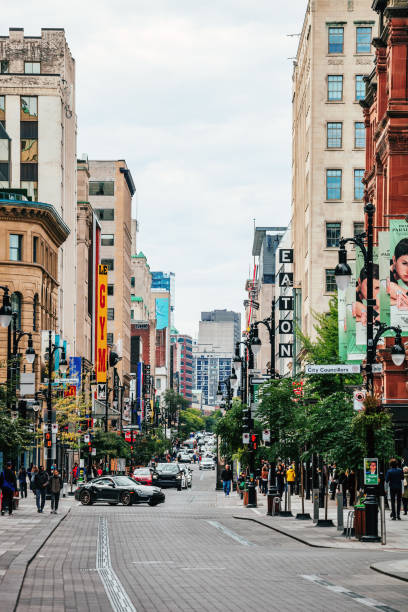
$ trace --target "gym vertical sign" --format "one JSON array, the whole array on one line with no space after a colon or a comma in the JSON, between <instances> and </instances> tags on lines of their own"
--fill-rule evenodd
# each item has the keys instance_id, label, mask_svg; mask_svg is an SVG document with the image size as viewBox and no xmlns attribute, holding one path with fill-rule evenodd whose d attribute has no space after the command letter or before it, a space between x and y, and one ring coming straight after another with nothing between
<instances>
[{"instance_id":1,"label":"gym vertical sign","mask_svg":"<svg viewBox=\"0 0 408 612\"><path fill-rule=\"evenodd\" d=\"M97 297L97 325L96 348L96 379L98 383L106 383L107 377L107 294L108 272L107 266L99 263L98 270Z\"/></svg>"}]
</instances>

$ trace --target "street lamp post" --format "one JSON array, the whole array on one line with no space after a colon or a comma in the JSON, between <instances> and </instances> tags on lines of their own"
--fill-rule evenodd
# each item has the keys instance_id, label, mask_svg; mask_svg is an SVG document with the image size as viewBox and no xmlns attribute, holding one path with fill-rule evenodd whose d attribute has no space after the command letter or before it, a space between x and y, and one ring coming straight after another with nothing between
<instances>
[{"instance_id":1,"label":"street lamp post","mask_svg":"<svg viewBox=\"0 0 408 612\"><path fill-rule=\"evenodd\" d=\"M60 365L59 363L59 368L62 374L66 373L68 368L68 364L66 360L65 350L64 347L60 347L52 343L52 331L49 329L48 346L48 382L46 399L47 403L47 424L48 432L50 435L50 439L51 443L47 450L46 466L49 473L51 472L52 461L56 459L56 446L54 442L54 438L52 432L52 418L53 414L52 407L52 382L53 360L54 355L57 350L62 350Z\"/></svg>"},{"instance_id":2,"label":"street lamp post","mask_svg":"<svg viewBox=\"0 0 408 612\"><path fill-rule=\"evenodd\" d=\"M401 329L397 327L388 327L383 324L379 324L379 329L374 337L374 329L375 322L374 309L376 302L373 289L373 222L375 206L369 201L364 208L367 218L367 231L353 238L341 239L339 245L339 261L335 271L336 284L339 290L346 290L351 280L351 270L347 262L346 243L353 243L360 248L364 259L364 267L367 278L367 340L365 369L366 373L366 386L367 394L374 394L373 364L376 360L376 351L378 342L382 334L386 331L391 330L397 334L391 355L394 364L398 366L404 362L405 352L401 340ZM366 486L366 534L361 540L371 542L379 541L378 532L378 506L376 494L377 486ZM367 451L370 458L375 456L374 433L372 427L367 429Z\"/></svg>"}]
</instances>

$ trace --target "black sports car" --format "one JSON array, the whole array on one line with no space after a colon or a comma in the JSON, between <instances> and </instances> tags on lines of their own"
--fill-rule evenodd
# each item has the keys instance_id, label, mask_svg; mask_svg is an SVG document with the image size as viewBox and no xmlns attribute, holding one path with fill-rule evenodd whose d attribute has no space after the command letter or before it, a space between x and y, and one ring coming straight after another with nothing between
<instances>
[{"instance_id":1,"label":"black sports car","mask_svg":"<svg viewBox=\"0 0 408 612\"><path fill-rule=\"evenodd\" d=\"M159 463L156 465L157 477L156 484L163 488L171 487L175 487L179 492L184 487L186 489L184 472L181 470L181 466L174 462L170 463Z\"/></svg>"},{"instance_id":2,"label":"black sports car","mask_svg":"<svg viewBox=\"0 0 408 612\"><path fill-rule=\"evenodd\" d=\"M165 495L158 487L139 484L127 476L105 476L93 480L79 487L75 493L75 499L79 501L84 505L91 505L97 501L104 501L112 505L117 505L119 502L126 506L138 503L147 503L151 506L154 506L165 501Z\"/></svg>"}]
</instances>

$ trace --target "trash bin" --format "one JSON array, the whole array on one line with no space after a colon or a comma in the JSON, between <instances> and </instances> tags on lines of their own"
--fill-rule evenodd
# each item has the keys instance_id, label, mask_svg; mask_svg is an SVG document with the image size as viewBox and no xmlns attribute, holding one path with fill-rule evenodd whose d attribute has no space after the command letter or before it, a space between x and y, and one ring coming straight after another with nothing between
<instances>
[{"instance_id":1,"label":"trash bin","mask_svg":"<svg viewBox=\"0 0 408 612\"><path fill-rule=\"evenodd\" d=\"M243 492L243 505L246 506L248 505L248 491L246 488Z\"/></svg>"},{"instance_id":2,"label":"trash bin","mask_svg":"<svg viewBox=\"0 0 408 612\"><path fill-rule=\"evenodd\" d=\"M354 508L354 534L357 539L361 539L361 537L365 535L366 530L365 511L365 505L355 505Z\"/></svg>"}]
</instances>

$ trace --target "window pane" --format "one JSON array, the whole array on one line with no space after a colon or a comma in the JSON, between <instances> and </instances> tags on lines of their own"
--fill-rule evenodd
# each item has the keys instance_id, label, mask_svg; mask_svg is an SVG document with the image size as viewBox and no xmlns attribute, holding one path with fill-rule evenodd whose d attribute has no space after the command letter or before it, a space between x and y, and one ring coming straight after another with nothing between
<instances>
[{"instance_id":1,"label":"window pane","mask_svg":"<svg viewBox=\"0 0 408 612\"><path fill-rule=\"evenodd\" d=\"M364 169L356 169L358 170L354 170L354 199L357 200L362 200L364 193L364 186L362 182L361 182L364 175Z\"/></svg>"},{"instance_id":2,"label":"window pane","mask_svg":"<svg viewBox=\"0 0 408 612\"><path fill-rule=\"evenodd\" d=\"M340 238L341 227L341 223L326 223L326 246L331 248L332 247L338 247Z\"/></svg>"},{"instance_id":3,"label":"window pane","mask_svg":"<svg viewBox=\"0 0 408 612\"><path fill-rule=\"evenodd\" d=\"M0 182L4 183L9 181L9 164L7 163L2 162L1 164L0 162Z\"/></svg>"},{"instance_id":4,"label":"window pane","mask_svg":"<svg viewBox=\"0 0 408 612\"><path fill-rule=\"evenodd\" d=\"M370 53L371 49L371 41L372 27L356 27L356 47L357 53Z\"/></svg>"},{"instance_id":5,"label":"window pane","mask_svg":"<svg viewBox=\"0 0 408 612\"><path fill-rule=\"evenodd\" d=\"M343 51L344 31L344 27L329 27L328 37L329 39L329 53L342 53Z\"/></svg>"},{"instance_id":6,"label":"window pane","mask_svg":"<svg viewBox=\"0 0 408 612\"><path fill-rule=\"evenodd\" d=\"M131 287L134 288L135 286L135 277L131 277Z\"/></svg>"},{"instance_id":7,"label":"window pane","mask_svg":"<svg viewBox=\"0 0 408 612\"><path fill-rule=\"evenodd\" d=\"M1 60L0 63L0 73L3 74L7 74L9 71L9 61L7 60Z\"/></svg>"},{"instance_id":8,"label":"window pane","mask_svg":"<svg viewBox=\"0 0 408 612\"><path fill-rule=\"evenodd\" d=\"M107 292L108 296L113 296L114 294L114 285L110 284L108 284L108 287Z\"/></svg>"},{"instance_id":9,"label":"window pane","mask_svg":"<svg viewBox=\"0 0 408 612\"><path fill-rule=\"evenodd\" d=\"M38 122L32 121L20 121L20 139L38 139Z\"/></svg>"},{"instance_id":10,"label":"window pane","mask_svg":"<svg viewBox=\"0 0 408 612\"><path fill-rule=\"evenodd\" d=\"M9 239L10 250L9 255L9 259L12 261L21 261L21 253L22 235L10 234Z\"/></svg>"},{"instance_id":11,"label":"window pane","mask_svg":"<svg viewBox=\"0 0 408 612\"><path fill-rule=\"evenodd\" d=\"M363 79L364 79L364 75L356 75L355 80L355 97L357 101L360 100L364 99L366 94L366 85Z\"/></svg>"},{"instance_id":12,"label":"window pane","mask_svg":"<svg viewBox=\"0 0 408 612\"><path fill-rule=\"evenodd\" d=\"M364 232L365 231L364 222L355 222L354 225L354 237Z\"/></svg>"},{"instance_id":13,"label":"window pane","mask_svg":"<svg viewBox=\"0 0 408 612\"><path fill-rule=\"evenodd\" d=\"M114 220L114 209L95 209L95 213L99 220L103 220L105 221L110 220Z\"/></svg>"},{"instance_id":14,"label":"window pane","mask_svg":"<svg viewBox=\"0 0 408 612\"><path fill-rule=\"evenodd\" d=\"M342 122L335 123L329 122L327 125L327 148L341 148L342 144Z\"/></svg>"},{"instance_id":15,"label":"window pane","mask_svg":"<svg viewBox=\"0 0 408 612\"><path fill-rule=\"evenodd\" d=\"M27 190L27 196L30 198L35 201L37 200L38 192L38 182L36 181L21 181L20 184L21 188Z\"/></svg>"},{"instance_id":16,"label":"window pane","mask_svg":"<svg viewBox=\"0 0 408 612\"><path fill-rule=\"evenodd\" d=\"M343 75L328 75L328 101L335 101L342 100L343 86Z\"/></svg>"},{"instance_id":17,"label":"window pane","mask_svg":"<svg viewBox=\"0 0 408 612\"><path fill-rule=\"evenodd\" d=\"M365 148L365 127L363 122L355 122L355 148Z\"/></svg>"},{"instance_id":18,"label":"window pane","mask_svg":"<svg viewBox=\"0 0 408 612\"><path fill-rule=\"evenodd\" d=\"M38 250L38 238L39 237L35 236L33 238L33 262L36 263L37 263Z\"/></svg>"},{"instance_id":19,"label":"window pane","mask_svg":"<svg viewBox=\"0 0 408 612\"><path fill-rule=\"evenodd\" d=\"M21 106L20 119L23 121L38 121L37 100L37 96L21 96Z\"/></svg>"},{"instance_id":20,"label":"window pane","mask_svg":"<svg viewBox=\"0 0 408 612\"><path fill-rule=\"evenodd\" d=\"M107 311L107 319L110 320L114 320L114 308L108 308Z\"/></svg>"},{"instance_id":21,"label":"window pane","mask_svg":"<svg viewBox=\"0 0 408 612\"><path fill-rule=\"evenodd\" d=\"M23 163L38 162L38 140L28 139L21 140L21 162Z\"/></svg>"},{"instance_id":22,"label":"window pane","mask_svg":"<svg viewBox=\"0 0 408 612\"><path fill-rule=\"evenodd\" d=\"M107 344L111 346L113 345L113 333L107 333Z\"/></svg>"},{"instance_id":23,"label":"window pane","mask_svg":"<svg viewBox=\"0 0 408 612\"><path fill-rule=\"evenodd\" d=\"M110 269L110 271L114 270L114 263L113 259L101 259L101 264L107 266L108 272Z\"/></svg>"},{"instance_id":24,"label":"window pane","mask_svg":"<svg viewBox=\"0 0 408 612\"><path fill-rule=\"evenodd\" d=\"M112 234L102 234L101 237L101 245L104 246L110 246L114 245L114 235Z\"/></svg>"},{"instance_id":25,"label":"window pane","mask_svg":"<svg viewBox=\"0 0 408 612\"><path fill-rule=\"evenodd\" d=\"M341 198L342 170L326 170L326 200L340 200Z\"/></svg>"},{"instance_id":26,"label":"window pane","mask_svg":"<svg viewBox=\"0 0 408 612\"><path fill-rule=\"evenodd\" d=\"M89 195L110 196L114 196L114 181L99 181L101 182L93 181L89 181Z\"/></svg>"},{"instance_id":27,"label":"window pane","mask_svg":"<svg viewBox=\"0 0 408 612\"><path fill-rule=\"evenodd\" d=\"M40 74L40 62L25 62L25 74Z\"/></svg>"},{"instance_id":28,"label":"window pane","mask_svg":"<svg viewBox=\"0 0 408 612\"><path fill-rule=\"evenodd\" d=\"M21 330L21 309L22 303L21 294L17 292L16 292L11 295L11 304L12 312L17 314L16 324L16 328L17 330Z\"/></svg>"},{"instance_id":29,"label":"window pane","mask_svg":"<svg viewBox=\"0 0 408 612\"><path fill-rule=\"evenodd\" d=\"M336 282L335 279L335 270L333 269L326 269L325 272L325 280L326 292L335 292L337 288Z\"/></svg>"}]
</instances>

